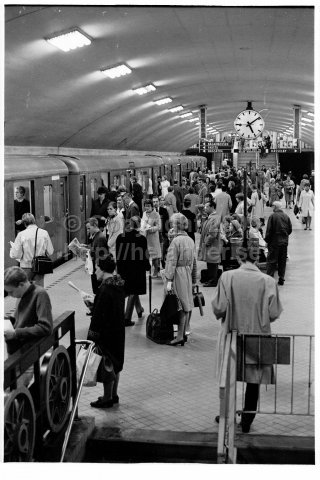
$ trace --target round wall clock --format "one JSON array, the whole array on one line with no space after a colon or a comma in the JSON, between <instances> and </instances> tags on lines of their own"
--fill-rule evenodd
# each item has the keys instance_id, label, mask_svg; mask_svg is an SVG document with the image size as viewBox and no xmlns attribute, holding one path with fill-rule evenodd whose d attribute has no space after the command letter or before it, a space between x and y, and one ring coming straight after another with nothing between
<instances>
[{"instance_id":1,"label":"round wall clock","mask_svg":"<svg viewBox=\"0 0 320 480\"><path fill-rule=\"evenodd\" d=\"M234 127L236 131L240 138L249 139L253 139L259 137L262 133L264 129L265 124L263 119L260 114L260 113L252 109L246 109L239 113L236 118L234 122Z\"/></svg>"}]
</instances>

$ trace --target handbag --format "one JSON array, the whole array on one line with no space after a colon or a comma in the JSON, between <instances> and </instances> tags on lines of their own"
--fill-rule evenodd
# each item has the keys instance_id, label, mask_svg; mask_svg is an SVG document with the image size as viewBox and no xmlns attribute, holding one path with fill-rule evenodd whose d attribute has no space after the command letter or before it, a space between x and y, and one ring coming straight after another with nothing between
<instances>
[{"instance_id":1,"label":"handbag","mask_svg":"<svg viewBox=\"0 0 320 480\"><path fill-rule=\"evenodd\" d=\"M199 287L200 286L196 285L192 288L194 308L195 307L199 307L201 317L202 316L204 315L202 306L205 306L205 300L203 295L202 292L199 291Z\"/></svg>"},{"instance_id":2,"label":"handbag","mask_svg":"<svg viewBox=\"0 0 320 480\"><path fill-rule=\"evenodd\" d=\"M293 211L294 215L297 215L299 212L299 206L298 208L297 204L294 205L294 210Z\"/></svg>"},{"instance_id":3,"label":"handbag","mask_svg":"<svg viewBox=\"0 0 320 480\"><path fill-rule=\"evenodd\" d=\"M86 371L83 383L83 386L91 387L96 386L97 382L97 374L100 363L103 357L98 353L99 351L96 345L91 352ZM77 376L79 381L89 352L84 346L81 346L78 353L76 361Z\"/></svg>"},{"instance_id":4,"label":"handbag","mask_svg":"<svg viewBox=\"0 0 320 480\"><path fill-rule=\"evenodd\" d=\"M37 274L43 275L46 274L53 273L53 263L51 259L46 255L42 256L36 256L37 236L38 232L38 228L37 227L35 241L34 253L34 257L32 261L31 270L32 268L32 273Z\"/></svg>"},{"instance_id":5,"label":"handbag","mask_svg":"<svg viewBox=\"0 0 320 480\"><path fill-rule=\"evenodd\" d=\"M156 343L161 344L165 344L174 339L173 325L171 322L162 321L161 316L158 309L154 309L148 316L146 322L146 337Z\"/></svg>"},{"instance_id":6,"label":"handbag","mask_svg":"<svg viewBox=\"0 0 320 480\"><path fill-rule=\"evenodd\" d=\"M171 290L166 294L162 305L160 309L160 317L162 322L165 323L177 324L179 323L177 318L178 314L178 311L181 310L180 302L179 302L178 298L175 293Z\"/></svg>"}]
</instances>

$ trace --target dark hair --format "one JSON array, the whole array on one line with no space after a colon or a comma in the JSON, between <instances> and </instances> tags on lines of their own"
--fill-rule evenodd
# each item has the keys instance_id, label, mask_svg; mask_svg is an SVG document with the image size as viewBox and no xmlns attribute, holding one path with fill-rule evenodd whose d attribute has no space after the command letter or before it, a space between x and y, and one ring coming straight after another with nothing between
<instances>
[{"instance_id":1,"label":"dark hair","mask_svg":"<svg viewBox=\"0 0 320 480\"><path fill-rule=\"evenodd\" d=\"M115 269L116 265L115 261L112 254L108 254L106 257L97 261L97 266L103 271L107 273L113 273Z\"/></svg>"},{"instance_id":2,"label":"dark hair","mask_svg":"<svg viewBox=\"0 0 320 480\"><path fill-rule=\"evenodd\" d=\"M173 187L171 186L168 187L168 192L172 192L173 191Z\"/></svg>"},{"instance_id":3,"label":"dark hair","mask_svg":"<svg viewBox=\"0 0 320 480\"><path fill-rule=\"evenodd\" d=\"M112 201L110 201L108 205L108 209L110 206L113 207L115 209L117 209L117 205L116 202Z\"/></svg>"},{"instance_id":4,"label":"dark hair","mask_svg":"<svg viewBox=\"0 0 320 480\"><path fill-rule=\"evenodd\" d=\"M147 198L144 202L144 206L150 205L149 206L153 207L153 203L152 200L148 199Z\"/></svg>"},{"instance_id":5,"label":"dark hair","mask_svg":"<svg viewBox=\"0 0 320 480\"><path fill-rule=\"evenodd\" d=\"M86 222L86 224L90 223L90 226L99 227L99 219L95 217L93 217L89 218Z\"/></svg>"},{"instance_id":6,"label":"dark hair","mask_svg":"<svg viewBox=\"0 0 320 480\"><path fill-rule=\"evenodd\" d=\"M191 200L189 198L185 198L183 204L185 207L189 207L191 204Z\"/></svg>"},{"instance_id":7,"label":"dark hair","mask_svg":"<svg viewBox=\"0 0 320 480\"><path fill-rule=\"evenodd\" d=\"M193 194L195 190L194 189L193 187L189 187L188 192L189 194Z\"/></svg>"},{"instance_id":8,"label":"dark hair","mask_svg":"<svg viewBox=\"0 0 320 480\"><path fill-rule=\"evenodd\" d=\"M15 188L18 189L21 194L25 195L26 190L25 187L21 186L19 186Z\"/></svg>"},{"instance_id":9,"label":"dark hair","mask_svg":"<svg viewBox=\"0 0 320 480\"><path fill-rule=\"evenodd\" d=\"M137 230L140 228L141 224L141 218L138 216L132 216L129 220L129 226L132 231L134 229Z\"/></svg>"},{"instance_id":10,"label":"dark hair","mask_svg":"<svg viewBox=\"0 0 320 480\"><path fill-rule=\"evenodd\" d=\"M222 191L225 192L227 191L227 186L224 184L222 184L221 187Z\"/></svg>"},{"instance_id":11,"label":"dark hair","mask_svg":"<svg viewBox=\"0 0 320 480\"><path fill-rule=\"evenodd\" d=\"M104 186L100 186L97 190L97 194L99 195L102 194L106 194L108 193L108 189Z\"/></svg>"},{"instance_id":12,"label":"dark hair","mask_svg":"<svg viewBox=\"0 0 320 480\"><path fill-rule=\"evenodd\" d=\"M214 201L212 197L211 199L210 199L206 202L204 203L209 203L209 204L211 208L215 208L216 207L216 203Z\"/></svg>"}]
</instances>

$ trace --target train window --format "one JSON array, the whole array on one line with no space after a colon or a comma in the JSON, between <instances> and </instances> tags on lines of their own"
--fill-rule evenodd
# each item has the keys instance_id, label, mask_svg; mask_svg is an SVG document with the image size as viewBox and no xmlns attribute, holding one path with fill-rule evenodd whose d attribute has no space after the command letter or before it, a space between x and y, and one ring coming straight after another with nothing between
<instances>
[{"instance_id":1,"label":"train window","mask_svg":"<svg viewBox=\"0 0 320 480\"><path fill-rule=\"evenodd\" d=\"M114 175L113 180L113 184L115 187L119 187L120 185L120 176L118 175Z\"/></svg>"},{"instance_id":2,"label":"train window","mask_svg":"<svg viewBox=\"0 0 320 480\"><path fill-rule=\"evenodd\" d=\"M85 178L82 174L82 176L80 176L80 212L82 212L84 211L84 207L85 191Z\"/></svg>"},{"instance_id":3,"label":"train window","mask_svg":"<svg viewBox=\"0 0 320 480\"><path fill-rule=\"evenodd\" d=\"M97 180L96 178L92 178L90 181L90 185L91 197L92 201L95 197L95 195L97 188Z\"/></svg>"},{"instance_id":4,"label":"train window","mask_svg":"<svg viewBox=\"0 0 320 480\"><path fill-rule=\"evenodd\" d=\"M101 173L102 184L106 187L109 188L109 182L108 173Z\"/></svg>"},{"instance_id":5,"label":"train window","mask_svg":"<svg viewBox=\"0 0 320 480\"><path fill-rule=\"evenodd\" d=\"M46 217L50 219L53 217L52 212L52 186L51 184L49 185L44 185L43 189L44 197L44 216L46 220Z\"/></svg>"}]
</instances>

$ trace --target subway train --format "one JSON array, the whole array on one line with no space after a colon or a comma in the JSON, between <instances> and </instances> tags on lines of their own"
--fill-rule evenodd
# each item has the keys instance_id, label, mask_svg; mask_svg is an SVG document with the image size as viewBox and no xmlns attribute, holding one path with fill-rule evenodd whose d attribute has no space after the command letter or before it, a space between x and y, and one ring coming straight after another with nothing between
<instances>
[{"instance_id":1,"label":"subway train","mask_svg":"<svg viewBox=\"0 0 320 480\"><path fill-rule=\"evenodd\" d=\"M85 220L89 217L93 200L97 198L97 188L103 185L107 187L124 185L128 188L130 184L130 176L135 175L145 191L151 178L153 193L157 191L157 176L166 175L170 181L177 180L181 182L182 176L192 169L203 169L206 165L207 159L201 156L177 155L166 155L149 152L139 155L129 151L127 155L117 155L113 153L91 155L60 155L56 154L36 155L27 155L6 154L4 165L4 213L5 223L4 264L5 268L18 263L9 257L10 241L14 241L16 234L14 208L15 188L22 185L26 191L25 197L30 203L30 208L35 217L38 226L47 230L53 243L54 251L52 258L56 266L71 257L67 247L71 240L76 237L82 243L86 243Z\"/></svg>"}]
</instances>

